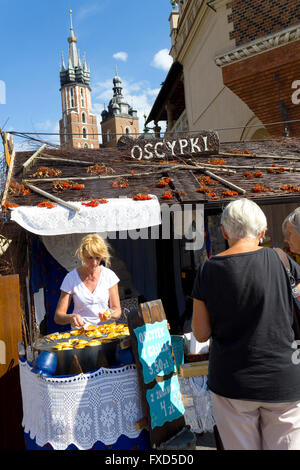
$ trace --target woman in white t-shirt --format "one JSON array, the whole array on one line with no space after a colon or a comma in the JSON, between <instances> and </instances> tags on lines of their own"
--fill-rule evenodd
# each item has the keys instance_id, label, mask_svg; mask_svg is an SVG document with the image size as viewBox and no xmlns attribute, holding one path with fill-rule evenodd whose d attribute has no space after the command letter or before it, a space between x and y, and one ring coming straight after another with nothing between
<instances>
[{"instance_id":1,"label":"woman in white t-shirt","mask_svg":"<svg viewBox=\"0 0 300 470\"><path fill-rule=\"evenodd\" d=\"M103 239L97 234L89 234L83 238L80 246L76 252L76 254L83 264L80 267L73 270L66 275L61 286L61 292L54 318L54 321L58 324L64 325L70 323L73 328L91 324L96 325L105 322L109 319L116 320L121 316L120 297L119 299L118 285L119 279L114 272L107 267L110 265L110 256L107 245ZM72 314L66 314L72 299L74 304L74 309ZM113 311L110 316L104 315L108 310ZM101 261L104 261L106 266L100 265Z\"/></svg>"}]
</instances>

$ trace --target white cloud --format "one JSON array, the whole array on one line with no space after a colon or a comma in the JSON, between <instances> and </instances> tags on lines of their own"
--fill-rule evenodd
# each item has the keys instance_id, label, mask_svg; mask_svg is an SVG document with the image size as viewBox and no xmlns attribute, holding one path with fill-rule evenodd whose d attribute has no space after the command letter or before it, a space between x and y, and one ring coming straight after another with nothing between
<instances>
[{"instance_id":1,"label":"white cloud","mask_svg":"<svg viewBox=\"0 0 300 470\"><path fill-rule=\"evenodd\" d=\"M80 8L78 12L76 14L76 23L78 23L85 20L87 18L94 14L99 12L101 10L101 6L97 4L91 4L91 5L84 7Z\"/></svg>"},{"instance_id":2,"label":"white cloud","mask_svg":"<svg viewBox=\"0 0 300 470\"><path fill-rule=\"evenodd\" d=\"M152 66L156 68L161 69L167 72L172 64L173 60L169 54L169 53L168 49L162 49L156 53L151 63Z\"/></svg>"},{"instance_id":3,"label":"white cloud","mask_svg":"<svg viewBox=\"0 0 300 470\"><path fill-rule=\"evenodd\" d=\"M41 144L37 142L29 140L30 139L22 139L22 141L19 137L20 140L15 140L14 143L14 148L16 152L20 152L27 151L36 150L39 146L40 148Z\"/></svg>"},{"instance_id":4,"label":"white cloud","mask_svg":"<svg viewBox=\"0 0 300 470\"><path fill-rule=\"evenodd\" d=\"M38 122L34 124L34 128L37 129L36 132L41 131L47 131L52 132L51 128L52 129L54 125L49 119L41 122Z\"/></svg>"},{"instance_id":5,"label":"white cloud","mask_svg":"<svg viewBox=\"0 0 300 470\"><path fill-rule=\"evenodd\" d=\"M60 143L59 133L59 122L57 121L54 122L48 119L47 120L39 122L32 122L32 128L37 135L33 135L32 137L51 143L56 144L56 145ZM44 135L44 133L49 134L51 134L49 135ZM52 134L57 134L55 135L51 135Z\"/></svg>"},{"instance_id":6,"label":"white cloud","mask_svg":"<svg viewBox=\"0 0 300 470\"><path fill-rule=\"evenodd\" d=\"M128 58L128 53L124 52L120 52L122 51L118 52L114 54L113 53L113 58L117 59L118 60L122 60L120 61L126 62Z\"/></svg>"},{"instance_id":7,"label":"white cloud","mask_svg":"<svg viewBox=\"0 0 300 470\"><path fill-rule=\"evenodd\" d=\"M154 96L156 99L156 97L158 94L160 90L159 88L154 88L156 89L147 89L147 94L150 96Z\"/></svg>"}]
</instances>

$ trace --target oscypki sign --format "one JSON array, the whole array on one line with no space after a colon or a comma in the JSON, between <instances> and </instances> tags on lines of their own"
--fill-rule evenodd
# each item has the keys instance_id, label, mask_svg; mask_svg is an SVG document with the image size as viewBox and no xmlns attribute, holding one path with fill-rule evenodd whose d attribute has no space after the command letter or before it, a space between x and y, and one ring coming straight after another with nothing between
<instances>
[{"instance_id":1,"label":"oscypki sign","mask_svg":"<svg viewBox=\"0 0 300 470\"><path fill-rule=\"evenodd\" d=\"M204 131L199 134L181 136L177 138L149 139L134 139L126 137L119 140L118 146L125 150L126 147L131 158L138 160L155 160L172 158L173 160L177 156L191 156L196 157L205 154L219 153L219 139L216 133L211 131Z\"/></svg>"}]
</instances>

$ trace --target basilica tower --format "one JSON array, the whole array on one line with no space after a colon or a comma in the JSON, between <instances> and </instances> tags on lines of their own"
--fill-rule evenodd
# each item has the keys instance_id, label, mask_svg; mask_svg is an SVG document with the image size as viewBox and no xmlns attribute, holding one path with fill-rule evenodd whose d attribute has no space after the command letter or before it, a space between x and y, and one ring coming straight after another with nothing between
<instances>
[{"instance_id":1,"label":"basilica tower","mask_svg":"<svg viewBox=\"0 0 300 470\"><path fill-rule=\"evenodd\" d=\"M96 117L92 112L90 78L90 70L87 65L85 56L81 59L77 49L77 39L74 34L72 19L72 10L70 10L70 37L68 38L69 48L69 55L67 65L65 65L63 55L60 70L60 76L62 112L62 118L59 122L60 132L60 142L62 147L73 148L99 148L98 130Z\"/></svg>"},{"instance_id":2,"label":"basilica tower","mask_svg":"<svg viewBox=\"0 0 300 470\"><path fill-rule=\"evenodd\" d=\"M139 132L139 121L136 110L131 107L126 101L122 94L122 82L116 71L116 74L113 79L113 96L108 105L108 109L104 109L101 115L102 118L101 125L103 145L106 147L111 147L116 146L121 135L127 135L137 139Z\"/></svg>"}]
</instances>

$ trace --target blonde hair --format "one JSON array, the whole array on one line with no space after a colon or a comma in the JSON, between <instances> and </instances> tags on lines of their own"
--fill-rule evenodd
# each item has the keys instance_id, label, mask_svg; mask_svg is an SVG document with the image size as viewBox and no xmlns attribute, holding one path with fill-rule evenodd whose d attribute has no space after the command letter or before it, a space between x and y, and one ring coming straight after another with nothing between
<instances>
[{"instance_id":1,"label":"blonde hair","mask_svg":"<svg viewBox=\"0 0 300 470\"><path fill-rule=\"evenodd\" d=\"M75 254L80 259L82 263L84 259L84 251L90 256L98 256L102 258L106 266L110 266L110 260L109 245L97 234L87 234L82 240L80 245Z\"/></svg>"}]
</instances>

